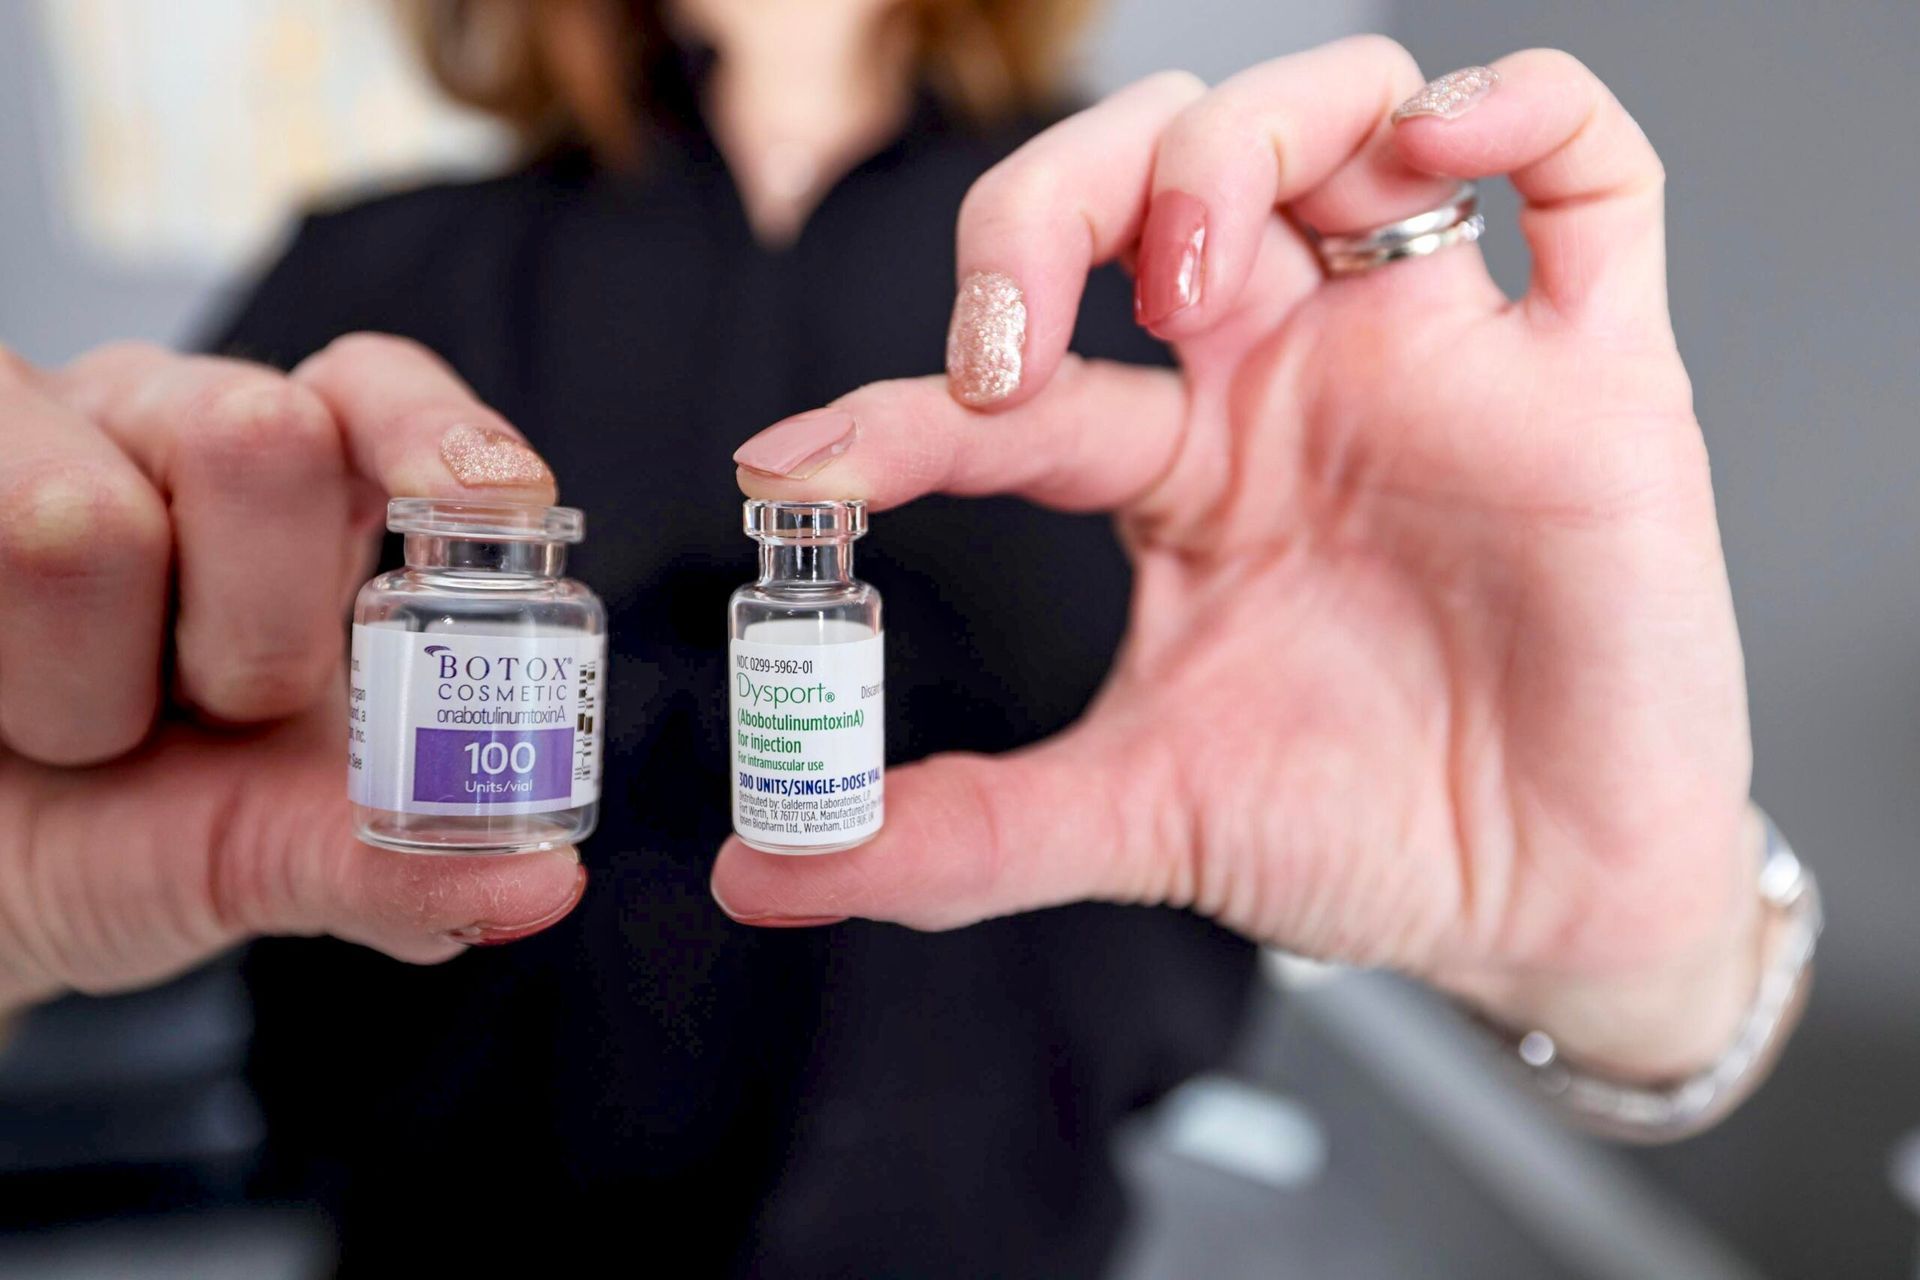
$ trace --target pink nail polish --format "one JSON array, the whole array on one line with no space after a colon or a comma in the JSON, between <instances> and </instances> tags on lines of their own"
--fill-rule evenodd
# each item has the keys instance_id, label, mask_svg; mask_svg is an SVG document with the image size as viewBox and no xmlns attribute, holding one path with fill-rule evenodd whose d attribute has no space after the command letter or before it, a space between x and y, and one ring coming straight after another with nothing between
<instances>
[{"instance_id":1,"label":"pink nail polish","mask_svg":"<svg viewBox=\"0 0 1920 1280\"><path fill-rule=\"evenodd\" d=\"M1199 303L1204 285L1206 232L1206 207L1200 200L1184 191L1168 189L1154 196L1143 233L1136 273L1135 314L1137 322L1150 328Z\"/></svg>"},{"instance_id":2,"label":"pink nail polish","mask_svg":"<svg viewBox=\"0 0 1920 1280\"><path fill-rule=\"evenodd\" d=\"M1499 82L1500 76L1496 69L1484 66L1470 66L1437 77L1396 108L1391 118L1394 123L1418 116L1430 116L1451 120L1463 115L1487 96Z\"/></svg>"},{"instance_id":3,"label":"pink nail polish","mask_svg":"<svg viewBox=\"0 0 1920 1280\"><path fill-rule=\"evenodd\" d=\"M824 408L790 417L765 429L748 440L732 456L737 465L756 471L790 479L805 479L817 473L846 452L853 445L858 429L852 415L841 409Z\"/></svg>"},{"instance_id":4,"label":"pink nail polish","mask_svg":"<svg viewBox=\"0 0 1920 1280\"><path fill-rule=\"evenodd\" d=\"M844 922L849 917L841 916L798 916L792 917L770 916L758 917L730 917L736 923L759 928L792 928L821 927Z\"/></svg>"},{"instance_id":5,"label":"pink nail polish","mask_svg":"<svg viewBox=\"0 0 1920 1280\"><path fill-rule=\"evenodd\" d=\"M541 485L552 481L551 472L539 456L514 436L496 429L457 423L443 433L440 450L443 461L458 483L468 487L511 487Z\"/></svg>"},{"instance_id":6,"label":"pink nail polish","mask_svg":"<svg viewBox=\"0 0 1920 1280\"><path fill-rule=\"evenodd\" d=\"M445 935L449 940L468 946L489 946L502 945L529 937L554 925L571 913L583 897L587 879L586 868L578 868L573 892L555 910L536 920L510 925L479 922L451 930Z\"/></svg>"}]
</instances>

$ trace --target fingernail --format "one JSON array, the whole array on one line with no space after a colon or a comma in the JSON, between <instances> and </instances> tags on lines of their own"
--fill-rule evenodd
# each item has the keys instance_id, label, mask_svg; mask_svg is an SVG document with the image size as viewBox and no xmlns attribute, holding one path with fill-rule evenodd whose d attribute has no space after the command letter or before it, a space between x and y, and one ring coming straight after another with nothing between
<instances>
[{"instance_id":1,"label":"fingernail","mask_svg":"<svg viewBox=\"0 0 1920 1280\"><path fill-rule=\"evenodd\" d=\"M841 923L850 917L842 915L791 916L774 913L751 914L739 912L729 906L721 896L717 886L710 881L710 894L723 913L736 923L766 928L788 928L815 927Z\"/></svg>"},{"instance_id":2,"label":"fingernail","mask_svg":"<svg viewBox=\"0 0 1920 1280\"><path fill-rule=\"evenodd\" d=\"M847 451L855 441L856 424L851 414L839 409L824 408L793 416L764 429L744 443L732 456L737 465L765 474L792 479L805 479L817 473Z\"/></svg>"},{"instance_id":3,"label":"fingernail","mask_svg":"<svg viewBox=\"0 0 1920 1280\"><path fill-rule=\"evenodd\" d=\"M1204 284L1204 256L1206 236L1206 207L1199 199L1183 191L1168 189L1157 194L1151 203L1136 267L1135 314L1137 322L1150 328L1199 302Z\"/></svg>"},{"instance_id":4,"label":"fingernail","mask_svg":"<svg viewBox=\"0 0 1920 1280\"><path fill-rule=\"evenodd\" d=\"M1019 287L1011 277L995 270L970 273L958 290L947 340L947 369L951 393L962 403L977 408L998 403L1020 387L1027 320L1025 300Z\"/></svg>"},{"instance_id":5,"label":"fingernail","mask_svg":"<svg viewBox=\"0 0 1920 1280\"><path fill-rule=\"evenodd\" d=\"M844 922L849 917L841 916L729 916L736 923L761 928L789 928L820 927Z\"/></svg>"},{"instance_id":6,"label":"fingernail","mask_svg":"<svg viewBox=\"0 0 1920 1280\"><path fill-rule=\"evenodd\" d=\"M537 485L551 482L553 476L544 461L523 443L506 432L464 424L457 424L444 431L440 449L443 461L458 482L467 487L500 487Z\"/></svg>"},{"instance_id":7,"label":"fingernail","mask_svg":"<svg viewBox=\"0 0 1920 1280\"><path fill-rule=\"evenodd\" d=\"M1458 118L1480 102L1500 81L1498 70L1485 66L1471 66L1450 72L1432 80L1419 91L1396 108L1391 117L1394 124L1416 116L1433 116L1445 119Z\"/></svg>"},{"instance_id":8,"label":"fingernail","mask_svg":"<svg viewBox=\"0 0 1920 1280\"><path fill-rule=\"evenodd\" d=\"M568 915L580 903L587 881L587 870L582 866L577 869L573 891L556 909L536 920L514 924L499 924L488 922L478 922L448 931L446 937L450 940L468 946L490 946L501 945L529 937L550 927Z\"/></svg>"}]
</instances>

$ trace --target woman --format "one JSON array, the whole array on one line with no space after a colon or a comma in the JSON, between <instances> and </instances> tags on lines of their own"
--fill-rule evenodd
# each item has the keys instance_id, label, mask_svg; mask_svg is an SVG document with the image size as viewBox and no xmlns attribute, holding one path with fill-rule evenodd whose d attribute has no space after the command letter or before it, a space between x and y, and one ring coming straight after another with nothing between
<instances>
[{"instance_id":1,"label":"woman","mask_svg":"<svg viewBox=\"0 0 1920 1280\"><path fill-rule=\"evenodd\" d=\"M9 367L0 471L1 1006L153 980L248 936L327 933L414 962L525 938L446 967L410 969L331 943L262 943L250 961L279 1187L330 1203L351 1274L425 1261L491 1270L625 1250L675 1275L1097 1275L1120 1215L1104 1140L1122 1114L1219 1053L1247 983L1246 945L1186 914L1084 905L922 934L844 918L938 929L1088 897L1192 906L1256 940L1412 972L1623 1084L1672 1080L1721 1060L1772 952L1745 800L1748 752L1740 661L1698 432L1663 307L1658 160L1605 89L1563 54L1524 53L1430 88L1390 41L1355 40L1257 67L1211 91L1177 74L1147 80L1036 136L1006 109L1037 99L1066 7L858 0L819 4L449 6L428 32L455 89L518 118L545 146L529 167L489 183L416 192L313 219L243 310L223 345L259 365L113 347L56 370ZM594 521L578 570L610 603L615 654L607 802L586 875L570 852L488 861L397 857L354 844L338 779L340 604L367 569L380 492L552 499L555 474ZM891 775L888 828L871 847L798 866L727 845L707 878L725 820L718 606L747 561L726 479L757 495L864 495L882 509L862 565L889 599L892 755L944 754ZM1450 201L1457 178L1511 173L1538 269L1522 304L1498 298L1457 220L1415 260L1330 279L1301 228L1356 233ZM933 492L1021 494L1065 511L1118 510L1135 580L1102 521ZM936 366L947 330L949 378L874 384L802 417L849 387Z\"/></svg>"}]
</instances>

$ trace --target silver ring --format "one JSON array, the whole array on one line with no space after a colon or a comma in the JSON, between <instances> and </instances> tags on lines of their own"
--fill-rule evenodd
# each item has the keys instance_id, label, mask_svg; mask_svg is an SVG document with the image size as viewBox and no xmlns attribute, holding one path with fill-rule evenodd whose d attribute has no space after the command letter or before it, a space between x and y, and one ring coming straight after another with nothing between
<instances>
[{"instance_id":1,"label":"silver ring","mask_svg":"<svg viewBox=\"0 0 1920 1280\"><path fill-rule=\"evenodd\" d=\"M1328 273L1335 276L1356 274L1402 259L1429 255L1455 244L1470 243L1479 239L1485 228L1484 216L1478 212L1477 186L1471 182L1461 182L1448 202L1429 210L1361 232L1335 235L1315 235L1315 248Z\"/></svg>"}]
</instances>

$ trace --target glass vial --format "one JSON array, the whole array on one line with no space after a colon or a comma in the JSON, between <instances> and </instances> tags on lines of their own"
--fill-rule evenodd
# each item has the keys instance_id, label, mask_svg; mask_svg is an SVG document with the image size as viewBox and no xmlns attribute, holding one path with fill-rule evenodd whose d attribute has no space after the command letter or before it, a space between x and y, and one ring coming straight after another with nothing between
<instances>
[{"instance_id":1,"label":"glass vial","mask_svg":"<svg viewBox=\"0 0 1920 1280\"><path fill-rule=\"evenodd\" d=\"M759 579L738 589L731 598L729 660L734 830L747 845L772 854L819 854L845 850L863 843L880 830L884 815L884 661L880 595L852 576L853 542L867 531L864 501L797 502L749 500L744 506L744 531L759 543Z\"/></svg>"},{"instance_id":2,"label":"glass vial","mask_svg":"<svg viewBox=\"0 0 1920 1280\"><path fill-rule=\"evenodd\" d=\"M553 848L583 840L595 827L599 801L606 647L606 610L587 587L561 576L568 545L582 540L584 520L576 509L493 502L401 498L388 503L388 529L404 535L405 568L374 577L355 600L349 677L349 794L360 839L388 849L427 854L508 854Z\"/></svg>"}]
</instances>

